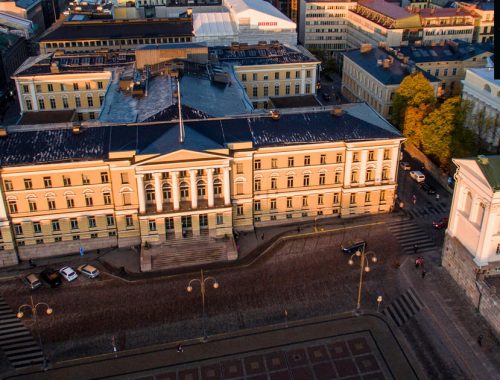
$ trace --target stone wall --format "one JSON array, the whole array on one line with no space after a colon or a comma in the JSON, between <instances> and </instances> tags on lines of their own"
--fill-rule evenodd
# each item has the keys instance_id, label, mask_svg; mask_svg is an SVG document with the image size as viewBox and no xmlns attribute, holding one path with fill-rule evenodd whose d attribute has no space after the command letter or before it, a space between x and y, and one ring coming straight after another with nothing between
<instances>
[{"instance_id":1,"label":"stone wall","mask_svg":"<svg viewBox=\"0 0 500 380\"><path fill-rule=\"evenodd\" d=\"M18 259L16 253L13 251L0 251L0 268L4 267L13 266L18 264Z\"/></svg>"},{"instance_id":2,"label":"stone wall","mask_svg":"<svg viewBox=\"0 0 500 380\"><path fill-rule=\"evenodd\" d=\"M478 273L478 270L494 269L486 267L479 268L473 260L472 256L462 244L456 238L452 237L446 232L442 258L442 264L455 281L464 291L468 299L477 308L479 305L479 312L486 320L490 325L496 334L500 337L500 300L494 287L490 287Z\"/></svg>"}]
</instances>

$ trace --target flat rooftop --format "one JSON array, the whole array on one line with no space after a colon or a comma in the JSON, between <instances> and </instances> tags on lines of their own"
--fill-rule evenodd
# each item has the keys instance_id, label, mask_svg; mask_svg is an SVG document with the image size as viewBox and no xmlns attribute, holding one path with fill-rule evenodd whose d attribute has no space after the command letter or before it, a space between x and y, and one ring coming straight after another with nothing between
<instances>
[{"instance_id":1,"label":"flat rooftop","mask_svg":"<svg viewBox=\"0 0 500 380\"><path fill-rule=\"evenodd\" d=\"M225 62L229 63L233 62L239 65L254 65L277 64L308 62L319 62L306 55L299 51L295 50L290 47L280 44L264 44L260 45L246 45L234 47L227 47L221 46L209 48L209 53L216 54L220 62Z\"/></svg>"},{"instance_id":2,"label":"flat rooftop","mask_svg":"<svg viewBox=\"0 0 500 380\"><path fill-rule=\"evenodd\" d=\"M454 61L463 61L484 53L487 52L493 53L494 49L494 45L491 43L458 43L458 46L447 44L443 46L433 46L411 47L407 46L398 48L399 51L416 63L425 62Z\"/></svg>"},{"instance_id":3,"label":"flat rooftop","mask_svg":"<svg viewBox=\"0 0 500 380\"><path fill-rule=\"evenodd\" d=\"M314 107L321 105L313 95L306 95L302 96L277 97L271 97L270 100L275 108L281 109L286 108Z\"/></svg>"},{"instance_id":4,"label":"flat rooftop","mask_svg":"<svg viewBox=\"0 0 500 380\"><path fill-rule=\"evenodd\" d=\"M413 16L414 14L396 4L382 0L363 0L358 2L359 5L370 9L376 12L395 20L402 19Z\"/></svg>"},{"instance_id":5,"label":"flat rooftop","mask_svg":"<svg viewBox=\"0 0 500 380\"><path fill-rule=\"evenodd\" d=\"M387 59L391 56L387 51L373 47L370 51L362 53L359 49L343 53L344 56L351 60L376 79L385 85L398 85L406 76L410 74L409 66L404 64L392 55L393 61L389 68L384 68L383 65L378 65L377 61ZM431 82L440 82L439 79L416 67L416 71L421 73Z\"/></svg>"},{"instance_id":6,"label":"flat rooftop","mask_svg":"<svg viewBox=\"0 0 500 380\"><path fill-rule=\"evenodd\" d=\"M97 20L78 22L65 22L55 29L51 30L41 37L40 42L67 40L83 40L88 39L101 40L105 39L136 38L171 37L193 36L192 20L185 18L170 19L125 20Z\"/></svg>"},{"instance_id":7,"label":"flat rooftop","mask_svg":"<svg viewBox=\"0 0 500 380\"><path fill-rule=\"evenodd\" d=\"M47 111L27 112L23 113L21 118L16 125L32 125L54 123L62 123L71 122L76 119L76 110L57 110L55 111Z\"/></svg>"},{"instance_id":8,"label":"flat rooftop","mask_svg":"<svg viewBox=\"0 0 500 380\"><path fill-rule=\"evenodd\" d=\"M457 17L472 16L469 10L463 8L425 8L421 9L419 13L421 18L430 18L451 17Z\"/></svg>"}]
</instances>

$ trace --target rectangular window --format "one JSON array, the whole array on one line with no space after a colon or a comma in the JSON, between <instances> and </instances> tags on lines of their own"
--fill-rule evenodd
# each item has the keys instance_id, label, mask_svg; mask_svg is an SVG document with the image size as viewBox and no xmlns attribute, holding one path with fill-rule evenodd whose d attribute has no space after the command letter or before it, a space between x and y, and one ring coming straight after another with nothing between
<instances>
[{"instance_id":1,"label":"rectangular window","mask_svg":"<svg viewBox=\"0 0 500 380\"><path fill-rule=\"evenodd\" d=\"M42 233L41 224L40 222L33 222L33 228L34 234L38 234Z\"/></svg>"},{"instance_id":2,"label":"rectangular window","mask_svg":"<svg viewBox=\"0 0 500 380\"><path fill-rule=\"evenodd\" d=\"M23 230L21 224L14 224L14 232L16 236L23 235Z\"/></svg>"},{"instance_id":3,"label":"rectangular window","mask_svg":"<svg viewBox=\"0 0 500 380\"><path fill-rule=\"evenodd\" d=\"M88 195L85 195L85 203L87 207L89 207L93 206L93 200L92 196Z\"/></svg>"},{"instance_id":4,"label":"rectangular window","mask_svg":"<svg viewBox=\"0 0 500 380\"><path fill-rule=\"evenodd\" d=\"M80 108L81 106L81 100L80 96L75 96L75 104L77 108Z\"/></svg>"},{"instance_id":5,"label":"rectangular window","mask_svg":"<svg viewBox=\"0 0 500 380\"><path fill-rule=\"evenodd\" d=\"M293 215L291 213L287 213L286 215L286 219L292 219Z\"/></svg>"},{"instance_id":6,"label":"rectangular window","mask_svg":"<svg viewBox=\"0 0 500 380\"><path fill-rule=\"evenodd\" d=\"M56 232L60 231L60 224L58 220L53 220L52 223L52 231Z\"/></svg>"},{"instance_id":7,"label":"rectangular window","mask_svg":"<svg viewBox=\"0 0 500 380\"><path fill-rule=\"evenodd\" d=\"M293 176L289 176L287 179L287 186L288 188L292 188L294 184L294 180Z\"/></svg>"},{"instance_id":8,"label":"rectangular window","mask_svg":"<svg viewBox=\"0 0 500 380\"><path fill-rule=\"evenodd\" d=\"M30 199L28 200L29 208L30 212L34 212L37 211L37 207L36 202L35 200Z\"/></svg>"},{"instance_id":9,"label":"rectangular window","mask_svg":"<svg viewBox=\"0 0 500 380\"><path fill-rule=\"evenodd\" d=\"M304 175L303 180L303 186L309 186L310 180L310 179L309 175Z\"/></svg>"},{"instance_id":10,"label":"rectangular window","mask_svg":"<svg viewBox=\"0 0 500 380\"><path fill-rule=\"evenodd\" d=\"M208 227L208 215L204 214L200 214L199 217L199 223L200 227ZM173 225L173 220L171 217L172 221L172 229L174 228Z\"/></svg>"},{"instance_id":11,"label":"rectangular window","mask_svg":"<svg viewBox=\"0 0 500 380\"><path fill-rule=\"evenodd\" d=\"M383 158L385 160L389 160L390 158L390 150L388 149L384 149Z\"/></svg>"},{"instance_id":12,"label":"rectangular window","mask_svg":"<svg viewBox=\"0 0 500 380\"><path fill-rule=\"evenodd\" d=\"M114 216L112 215L106 215L107 226L110 227L110 226L114 226L115 224Z\"/></svg>"},{"instance_id":13,"label":"rectangular window","mask_svg":"<svg viewBox=\"0 0 500 380\"><path fill-rule=\"evenodd\" d=\"M272 158L271 161L271 166L273 169L277 168L277 160L276 158Z\"/></svg>"},{"instance_id":14,"label":"rectangular window","mask_svg":"<svg viewBox=\"0 0 500 380\"><path fill-rule=\"evenodd\" d=\"M50 98L50 105L51 109L56 109L56 102L55 98Z\"/></svg>"},{"instance_id":15,"label":"rectangular window","mask_svg":"<svg viewBox=\"0 0 500 380\"><path fill-rule=\"evenodd\" d=\"M339 193L334 193L333 198L333 204L338 204L339 202Z\"/></svg>"},{"instance_id":16,"label":"rectangular window","mask_svg":"<svg viewBox=\"0 0 500 380\"><path fill-rule=\"evenodd\" d=\"M31 179L24 179L24 186L26 190L32 189L32 183Z\"/></svg>"},{"instance_id":17,"label":"rectangular window","mask_svg":"<svg viewBox=\"0 0 500 380\"><path fill-rule=\"evenodd\" d=\"M292 197L288 197L287 200L287 208L292 208L293 206L293 202Z\"/></svg>"},{"instance_id":18,"label":"rectangular window","mask_svg":"<svg viewBox=\"0 0 500 380\"><path fill-rule=\"evenodd\" d=\"M88 95L87 97L88 107L93 107L93 99L92 95Z\"/></svg>"},{"instance_id":19,"label":"rectangular window","mask_svg":"<svg viewBox=\"0 0 500 380\"><path fill-rule=\"evenodd\" d=\"M337 171L336 173L335 171L334 182L336 184L340 184L341 182L341 172Z\"/></svg>"},{"instance_id":20,"label":"rectangular window","mask_svg":"<svg viewBox=\"0 0 500 380\"><path fill-rule=\"evenodd\" d=\"M311 78L312 71L311 70L307 70L306 73L306 78Z\"/></svg>"},{"instance_id":21,"label":"rectangular window","mask_svg":"<svg viewBox=\"0 0 500 380\"><path fill-rule=\"evenodd\" d=\"M5 189L6 191L10 191L14 189L13 188L12 181L10 180L5 180L4 183Z\"/></svg>"},{"instance_id":22,"label":"rectangular window","mask_svg":"<svg viewBox=\"0 0 500 380\"><path fill-rule=\"evenodd\" d=\"M45 189L46 188L51 188L52 186L52 184L51 177L44 177L43 180Z\"/></svg>"},{"instance_id":23,"label":"rectangular window","mask_svg":"<svg viewBox=\"0 0 500 380\"><path fill-rule=\"evenodd\" d=\"M88 217L88 227L91 228L96 228L96 221L95 217Z\"/></svg>"},{"instance_id":24,"label":"rectangular window","mask_svg":"<svg viewBox=\"0 0 500 380\"><path fill-rule=\"evenodd\" d=\"M133 227L134 225L133 219L132 215L126 215L125 219L126 223L126 227Z\"/></svg>"},{"instance_id":25,"label":"rectangular window","mask_svg":"<svg viewBox=\"0 0 500 380\"><path fill-rule=\"evenodd\" d=\"M272 179L271 177L271 189L275 190L276 188L277 190L277 178L273 177Z\"/></svg>"},{"instance_id":26,"label":"rectangular window","mask_svg":"<svg viewBox=\"0 0 500 380\"><path fill-rule=\"evenodd\" d=\"M82 184L86 185L90 184L90 180L88 176L83 174L82 175Z\"/></svg>"},{"instance_id":27,"label":"rectangular window","mask_svg":"<svg viewBox=\"0 0 500 380\"><path fill-rule=\"evenodd\" d=\"M237 174L242 174L243 172L243 165L242 163L238 163L237 162L236 167Z\"/></svg>"},{"instance_id":28,"label":"rectangular window","mask_svg":"<svg viewBox=\"0 0 500 380\"><path fill-rule=\"evenodd\" d=\"M23 85L23 93L28 93L29 91L29 86L27 85Z\"/></svg>"},{"instance_id":29,"label":"rectangular window","mask_svg":"<svg viewBox=\"0 0 500 380\"><path fill-rule=\"evenodd\" d=\"M280 96L279 95L280 86L279 85L275 85L274 91L274 95L276 96Z\"/></svg>"},{"instance_id":30,"label":"rectangular window","mask_svg":"<svg viewBox=\"0 0 500 380\"><path fill-rule=\"evenodd\" d=\"M354 152L353 155L353 162L359 162L359 152Z\"/></svg>"},{"instance_id":31,"label":"rectangular window","mask_svg":"<svg viewBox=\"0 0 500 380\"><path fill-rule=\"evenodd\" d=\"M255 202L254 200L254 211L261 211L261 202L260 200L256 200Z\"/></svg>"},{"instance_id":32,"label":"rectangular window","mask_svg":"<svg viewBox=\"0 0 500 380\"><path fill-rule=\"evenodd\" d=\"M307 196L303 196L302 199L302 207L307 207L308 205L308 198Z\"/></svg>"},{"instance_id":33,"label":"rectangular window","mask_svg":"<svg viewBox=\"0 0 500 380\"><path fill-rule=\"evenodd\" d=\"M71 178L69 177L63 176L63 185L66 186L71 186Z\"/></svg>"},{"instance_id":34,"label":"rectangular window","mask_svg":"<svg viewBox=\"0 0 500 380\"><path fill-rule=\"evenodd\" d=\"M243 82L247 81L247 75L246 74L242 74L241 78Z\"/></svg>"},{"instance_id":35,"label":"rectangular window","mask_svg":"<svg viewBox=\"0 0 500 380\"><path fill-rule=\"evenodd\" d=\"M336 156L336 163L342 163L343 161L343 157L342 153L337 153Z\"/></svg>"},{"instance_id":36,"label":"rectangular window","mask_svg":"<svg viewBox=\"0 0 500 380\"><path fill-rule=\"evenodd\" d=\"M18 212L17 203L16 201L10 200L12 201L8 201L9 212L12 213L16 213Z\"/></svg>"},{"instance_id":37,"label":"rectangular window","mask_svg":"<svg viewBox=\"0 0 500 380\"><path fill-rule=\"evenodd\" d=\"M366 181L373 181L374 179L374 170L372 169L367 169L366 174Z\"/></svg>"},{"instance_id":38,"label":"rectangular window","mask_svg":"<svg viewBox=\"0 0 500 380\"><path fill-rule=\"evenodd\" d=\"M260 170L261 168L261 160L255 160L254 163L254 170Z\"/></svg>"},{"instance_id":39,"label":"rectangular window","mask_svg":"<svg viewBox=\"0 0 500 380\"><path fill-rule=\"evenodd\" d=\"M318 205L323 205L324 203L324 196L323 194L319 194L318 197Z\"/></svg>"},{"instance_id":40,"label":"rectangular window","mask_svg":"<svg viewBox=\"0 0 500 380\"><path fill-rule=\"evenodd\" d=\"M237 195L240 195L244 193L244 184L240 182L239 181L236 185L236 191Z\"/></svg>"},{"instance_id":41,"label":"rectangular window","mask_svg":"<svg viewBox=\"0 0 500 380\"><path fill-rule=\"evenodd\" d=\"M288 167L293 167L294 165L294 158L292 157L288 157Z\"/></svg>"},{"instance_id":42,"label":"rectangular window","mask_svg":"<svg viewBox=\"0 0 500 380\"><path fill-rule=\"evenodd\" d=\"M105 193L103 193L104 203L106 205L111 205L112 201L111 198L111 194L107 192Z\"/></svg>"},{"instance_id":43,"label":"rectangular window","mask_svg":"<svg viewBox=\"0 0 500 380\"><path fill-rule=\"evenodd\" d=\"M73 89L74 91L78 91L79 89L79 84L77 83L73 83Z\"/></svg>"},{"instance_id":44,"label":"rectangular window","mask_svg":"<svg viewBox=\"0 0 500 380\"><path fill-rule=\"evenodd\" d=\"M457 68L453 68L452 70L452 74L454 77L457 73Z\"/></svg>"},{"instance_id":45,"label":"rectangular window","mask_svg":"<svg viewBox=\"0 0 500 380\"><path fill-rule=\"evenodd\" d=\"M27 110L30 111L33 109L32 103L31 99L25 99L26 107Z\"/></svg>"},{"instance_id":46,"label":"rectangular window","mask_svg":"<svg viewBox=\"0 0 500 380\"><path fill-rule=\"evenodd\" d=\"M70 218L70 228L73 230L79 229L79 227L78 220L76 218L72 218L71 220Z\"/></svg>"},{"instance_id":47,"label":"rectangular window","mask_svg":"<svg viewBox=\"0 0 500 380\"><path fill-rule=\"evenodd\" d=\"M350 196L350 204L353 205L356 203L356 194L354 193L353 192Z\"/></svg>"},{"instance_id":48,"label":"rectangular window","mask_svg":"<svg viewBox=\"0 0 500 380\"><path fill-rule=\"evenodd\" d=\"M54 238L54 242L62 242L62 237L59 236Z\"/></svg>"},{"instance_id":49,"label":"rectangular window","mask_svg":"<svg viewBox=\"0 0 500 380\"><path fill-rule=\"evenodd\" d=\"M131 205L131 193L122 193L122 199L123 205Z\"/></svg>"},{"instance_id":50,"label":"rectangular window","mask_svg":"<svg viewBox=\"0 0 500 380\"><path fill-rule=\"evenodd\" d=\"M153 232L157 230L156 220L149 220L148 224L149 226L149 231Z\"/></svg>"},{"instance_id":51,"label":"rectangular window","mask_svg":"<svg viewBox=\"0 0 500 380\"><path fill-rule=\"evenodd\" d=\"M324 154L323 153L320 157L320 164L322 165L326 164L326 155Z\"/></svg>"},{"instance_id":52,"label":"rectangular window","mask_svg":"<svg viewBox=\"0 0 500 380\"><path fill-rule=\"evenodd\" d=\"M272 210L276 210L277 206L277 204L276 199L270 199L270 209Z\"/></svg>"},{"instance_id":53,"label":"rectangular window","mask_svg":"<svg viewBox=\"0 0 500 380\"><path fill-rule=\"evenodd\" d=\"M269 89L267 85L266 84L263 88L263 96L267 97L268 95L269 97Z\"/></svg>"},{"instance_id":54,"label":"rectangular window","mask_svg":"<svg viewBox=\"0 0 500 380\"><path fill-rule=\"evenodd\" d=\"M252 89L252 96L254 97L258 97L258 87L254 86Z\"/></svg>"},{"instance_id":55,"label":"rectangular window","mask_svg":"<svg viewBox=\"0 0 500 380\"><path fill-rule=\"evenodd\" d=\"M48 92L53 92L53 84L48 84Z\"/></svg>"},{"instance_id":56,"label":"rectangular window","mask_svg":"<svg viewBox=\"0 0 500 380\"><path fill-rule=\"evenodd\" d=\"M280 73L279 72L275 72L274 78L275 80L279 80L280 78Z\"/></svg>"},{"instance_id":57,"label":"rectangular window","mask_svg":"<svg viewBox=\"0 0 500 380\"><path fill-rule=\"evenodd\" d=\"M358 181L358 173L355 169L353 172L352 170L351 177L351 182L353 183L357 183Z\"/></svg>"},{"instance_id":58,"label":"rectangular window","mask_svg":"<svg viewBox=\"0 0 500 380\"><path fill-rule=\"evenodd\" d=\"M368 153L368 161L373 161L374 159L375 154L373 150L370 150Z\"/></svg>"},{"instance_id":59,"label":"rectangular window","mask_svg":"<svg viewBox=\"0 0 500 380\"><path fill-rule=\"evenodd\" d=\"M365 194L365 203L367 203L371 202L371 194L372 193L368 192L366 193Z\"/></svg>"},{"instance_id":60,"label":"rectangular window","mask_svg":"<svg viewBox=\"0 0 500 380\"><path fill-rule=\"evenodd\" d=\"M221 225L224 224L224 218L223 214L219 213L216 216L216 221L217 225Z\"/></svg>"},{"instance_id":61,"label":"rectangular window","mask_svg":"<svg viewBox=\"0 0 500 380\"><path fill-rule=\"evenodd\" d=\"M68 198L66 199L67 201L67 208L74 208L74 199L72 198Z\"/></svg>"},{"instance_id":62,"label":"rectangular window","mask_svg":"<svg viewBox=\"0 0 500 380\"><path fill-rule=\"evenodd\" d=\"M324 173L320 173L319 180L319 185L325 185L326 181L326 174Z\"/></svg>"},{"instance_id":63,"label":"rectangular window","mask_svg":"<svg viewBox=\"0 0 500 380\"><path fill-rule=\"evenodd\" d=\"M55 199L51 198L49 199L47 199L48 207L49 210L53 210L56 209L56 204Z\"/></svg>"},{"instance_id":64,"label":"rectangular window","mask_svg":"<svg viewBox=\"0 0 500 380\"><path fill-rule=\"evenodd\" d=\"M311 84L307 83L305 86L305 93L307 94L311 93Z\"/></svg>"},{"instance_id":65,"label":"rectangular window","mask_svg":"<svg viewBox=\"0 0 500 380\"><path fill-rule=\"evenodd\" d=\"M237 215L240 216L244 214L244 209L243 205L238 205L237 208Z\"/></svg>"},{"instance_id":66,"label":"rectangular window","mask_svg":"<svg viewBox=\"0 0 500 380\"><path fill-rule=\"evenodd\" d=\"M261 181L260 179L256 179L255 181L254 179L254 191L260 191L261 189Z\"/></svg>"},{"instance_id":67,"label":"rectangular window","mask_svg":"<svg viewBox=\"0 0 500 380\"><path fill-rule=\"evenodd\" d=\"M42 86L39 84L36 84L35 86L37 94L38 93L42 92Z\"/></svg>"},{"instance_id":68,"label":"rectangular window","mask_svg":"<svg viewBox=\"0 0 500 380\"><path fill-rule=\"evenodd\" d=\"M309 166L310 164L310 156L305 156L304 159L304 166Z\"/></svg>"},{"instance_id":69,"label":"rectangular window","mask_svg":"<svg viewBox=\"0 0 500 380\"><path fill-rule=\"evenodd\" d=\"M98 89L103 89L103 82L102 81L98 81L97 84L98 85Z\"/></svg>"},{"instance_id":70,"label":"rectangular window","mask_svg":"<svg viewBox=\"0 0 500 380\"><path fill-rule=\"evenodd\" d=\"M121 183L124 184L128 184L129 182L129 180L128 173L121 173Z\"/></svg>"},{"instance_id":71,"label":"rectangular window","mask_svg":"<svg viewBox=\"0 0 500 380\"><path fill-rule=\"evenodd\" d=\"M386 200L386 191L384 190L383 189L380 193L380 201L383 202Z\"/></svg>"},{"instance_id":72,"label":"rectangular window","mask_svg":"<svg viewBox=\"0 0 500 380\"><path fill-rule=\"evenodd\" d=\"M86 82L85 85L86 90L92 89L91 88L91 86L90 82Z\"/></svg>"},{"instance_id":73,"label":"rectangular window","mask_svg":"<svg viewBox=\"0 0 500 380\"><path fill-rule=\"evenodd\" d=\"M285 93L286 95L290 95L290 85L287 84L285 87Z\"/></svg>"},{"instance_id":74,"label":"rectangular window","mask_svg":"<svg viewBox=\"0 0 500 380\"><path fill-rule=\"evenodd\" d=\"M104 183L109 183L109 177L107 172L101 172L100 174L101 178L101 182Z\"/></svg>"},{"instance_id":75,"label":"rectangular window","mask_svg":"<svg viewBox=\"0 0 500 380\"><path fill-rule=\"evenodd\" d=\"M297 84L295 86L295 94L300 94L300 86L301 85Z\"/></svg>"}]
</instances>

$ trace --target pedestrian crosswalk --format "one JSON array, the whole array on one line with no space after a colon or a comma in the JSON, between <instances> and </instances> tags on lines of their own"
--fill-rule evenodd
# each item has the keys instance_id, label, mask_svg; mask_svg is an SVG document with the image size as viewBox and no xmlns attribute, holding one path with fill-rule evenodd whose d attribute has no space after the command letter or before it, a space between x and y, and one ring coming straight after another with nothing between
<instances>
[{"instance_id":1,"label":"pedestrian crosswalk","mask_svg":"<svg viewBox=\"0 0 500 380\"><path fill-rule=\"evenodd\" d=\"M34 340L31 334L19 319L17 319L15 314L7 303L0 296L0 348L15 369L43 363L43 354L39 345Z\"/></svg>"},{"instance_id":2,"label":"pedestrian crosswalk","mask_svg":"<svg viewBox=\"0 0 500 380\"><path fill-rule=\"evenodd\" d=\"M403 325L415 315L422 309L424 308L424 305L417 295L415 291L410 287L406 292L401 295L388 305L382 312L385 316L393 320L395 324L399 327Z\"/></svg>"},{"instance_id":3,"label":"pedestrian crosswalk","mask_svg":"<svg viewBox=\"0 0 500 380\"><path fill-rule=\"evenodd\" d=\"M438 249L432 239L416 224L411 220L404 221L391 223L388 228L390 232L394 235L400 244L403 250L407 254L411 254L416 253L420 254L434 252ZM415 252L415 245L417 245L417 252Z\"/></svg>"},{"instance_id":4,"label":"pedestrian crosswalk","mask_svg":"<svg viewBox=\"0 0 500 380\"><path fill-rule=\"evenodd\" d=\"M442 217L448 214L449 212L448 208L442 203L438 203L425 206L416 206L406 210L407 213L414 218L425 217L425 216L434 215Z\"/></svg>"}]
</instances>

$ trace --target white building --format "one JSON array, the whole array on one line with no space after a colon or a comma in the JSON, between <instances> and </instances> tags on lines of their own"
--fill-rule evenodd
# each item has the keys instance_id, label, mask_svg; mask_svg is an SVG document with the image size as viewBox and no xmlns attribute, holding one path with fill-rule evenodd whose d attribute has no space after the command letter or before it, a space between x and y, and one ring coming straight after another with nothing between
<instances>
[{"instance_id":1,"label":"white building","mask_svg":"<svg viewBox=\"0 0 500 380\"><path fill-rule=\"evenodd\" d=\"M469 117L468 126L478 133L482 139L493 147L498 147L500 138L500 80L495 80L493 67L487 68L476 68L468 69L466 73L465 78L462 82L462 98L470 102L472 107L471 117Z\"/></svg>"}]
</instances>

